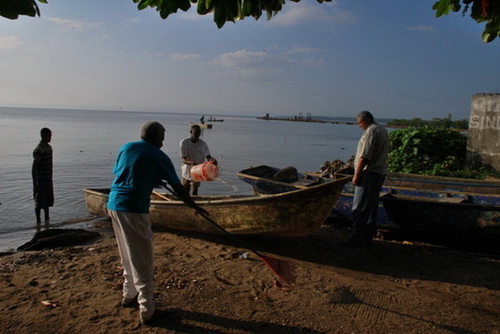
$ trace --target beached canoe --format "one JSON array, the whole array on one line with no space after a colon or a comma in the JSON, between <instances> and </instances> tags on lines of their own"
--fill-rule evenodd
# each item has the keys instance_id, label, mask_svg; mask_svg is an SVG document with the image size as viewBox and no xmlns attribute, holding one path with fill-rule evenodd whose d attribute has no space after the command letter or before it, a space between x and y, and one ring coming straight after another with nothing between
<instances>
[{"instance_id":1,"label":"beached canoe","mask_svg":"<svg viewBox=\"0 0 500 334\"><path fill-rule=\"evenodd\" d=\"M211 218L229 232L241 235L261 235L291 237L296 237L309 235L318 229L328 217L335 205L344 185L351 179L347 176L332 180L325 179L324 182L310 187L277 194L260 196L254 195L200 196L194 196L196 203L208 211ZM199 215L195 214L194 210L188 207L171 195L166 195L170 200L163 199L153 194L151 199L150 214L153 225L175 230L181 230L211 233L221 233ZM110 189L84 189L87 208L89 213L106 216L106 205Z\"/></svg>"},{"instance_id":2,"label":"beached canoe","mask_svg":"<svg viewBox=\"0 0 500 334\"><path fill-rule=\"evenodd\" d=\"M452 233L470 234L477 233L493 235L500 235L500 195L493 195L457 192L446 192L417 190L413 188L404 188L392 187L389 193L383 194L380 198L387 215L396 223L406 229L415 231L445 234Z\"/></svg>"},{"instance_id":3,"label":"beached canoe","mask_svg":"<svg viewBox=\"0 0 500 334\"><path fill-rule=\"evenodd\" d=\"M500 181L457 178L399 173L389 172L381 189L381 196L388 193L419 198L443 199L448 198L468 198L476 203L498 203L500 200ZM350 182L345 185L340 197L334 210L334 214L342 218L352 219L352 206L354 187ZM394 220L395 215L390 216L381 201L380 203L377 215L379 225L390 227L410 227L400 219ZM482 199L481 200L481 196L486 196Z\"/></svg>"},{"instance_id":4,"label":"beached canoe","mask_svg":"<svg viewBox=\"0 0 500 334\"><path fill-rule=\"evenodd\" d=\"M491 233L496 229L500 215L499 207L500 203L500 181L478 180L397 173L390 172L387 176L381 190L381 195L392 194L381 199L377 213L378 225L386 227L400 227L416 230L440 230L445 229L456 232L463 232L481 229L482 232ZM237 175L240 179L252 185L256 193L265 194L278 193L300 187L300 184L276 182L273 177L281 169L263 165L240 171ZM332 212L335 217L352 220L352 207L354 187L350 181L344 187L335 207ZM298 174L299 182L314 183L319 177L319 173ZM461 212L462 221L455 216L455 212ZM421 201L426 203L425 212L419 213L423 208ZM432 202L440 203L434 206ZM412 209L413 204L418 209ZM456 218L450 219L446 216Z\"/></svg>"}]
</instances>

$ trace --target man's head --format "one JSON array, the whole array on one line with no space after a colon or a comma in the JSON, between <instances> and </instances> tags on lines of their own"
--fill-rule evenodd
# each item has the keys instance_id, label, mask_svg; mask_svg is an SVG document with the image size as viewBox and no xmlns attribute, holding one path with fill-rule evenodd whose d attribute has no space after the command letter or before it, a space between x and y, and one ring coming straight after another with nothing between
<instances>
[{"instance_id":1,"label":"man's head","mask_svg":"<svg viewBox=\"0 0 500 334\"><path fill-rule=\"evenodd\" d=\"M43 142L47 143L51 141L52 132L51 131L49 128L42 128L40 132L41 137L42 141Z\"/></svg>"},{"instance_id":2,"label":"man's head","mask_svg":"<svg viewBox=\"0 0 500 334\"><path fill-rule=\"evenodd\" d=\"M191 139L192 142L197 142L201 134L201 129L199 125L192 125L190 129Z\"/></svg>"},{"instance_id":3,"label":"man's head","mask_svg":"<svg viewBox=\"0 0 500 334\"><path fill-rule=\"evenodd\" d=\"M142 139L154 145L159 148L163 147L163 142L165 133L165 129L161 123L154 121L147 121L142 125L141 130L141 139Z\"/></svg>"},{"instance_id":4,"label":"man's head","mask_svg":"<svg viewBox=\"0 0 500 334\"><path fill-rule=\"evenodd\" d=\"M357 118L357 122L358 126L364 130L366 130L367 127L374 122L374 118L372 114L368 111L362 111L358 113Z\"/></svg>"}]
</instances>

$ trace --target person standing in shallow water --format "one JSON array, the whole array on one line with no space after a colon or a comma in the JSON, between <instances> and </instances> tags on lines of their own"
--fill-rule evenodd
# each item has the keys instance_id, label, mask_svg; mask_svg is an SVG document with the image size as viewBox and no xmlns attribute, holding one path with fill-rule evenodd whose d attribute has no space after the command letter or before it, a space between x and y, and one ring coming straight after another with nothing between
<instances>
[{"instance_id":1,"label":"person standing in shallow water","mask_svg":"<svg viewBox=\"0 0 500 334\"><path fill-rule=\"evenodd\" d=\"M46 224L50 220L49 207L52 207L54 203L53 182L53 151L50 143L52 136L51 130L47 128L42 128L40 133L42 138L36 147L33 152L32 176L33 184L33 194L35 202L35 211L37 224L41 224L41 210L44 210L44 216Z\"/></svg>"},{"instance_id":2,"label":"person standing in shallow water","mask_svg":"<svg viewBox=\"0 0 500 334\"><path fill-rule=\"evenodd\" d=\"M372 114L367 111L362 111L357 116L357 124L363 130L363 134L359 141L355 158L354 167L354 173L352 181L355 187L352 210L353 214L353 222L351 235L347 245L361 248L372 243L372 239L376 233L376 221L380 190L386 176L388 155L390 148L390 143L387 130L383 126L376 123Z\"/></svg>"},{"instance_id":3,"label":"person standing in shallow water","mask_svg":"<svg viewBox=\"0 0 500 334\"><path fill-rule=\"evenodd\" d=\"M200 138L201 132L200 126L196 125L192 125L190 129L190 137L184 139L179 143L182 162L182 185L194 196L198 195L198 190L200 186L200 182L192 181L191 174L191 168L195 165L204 163L205 159L217 165L217 160L211 156L208 145Z\"/></svg>"}]
</instances>

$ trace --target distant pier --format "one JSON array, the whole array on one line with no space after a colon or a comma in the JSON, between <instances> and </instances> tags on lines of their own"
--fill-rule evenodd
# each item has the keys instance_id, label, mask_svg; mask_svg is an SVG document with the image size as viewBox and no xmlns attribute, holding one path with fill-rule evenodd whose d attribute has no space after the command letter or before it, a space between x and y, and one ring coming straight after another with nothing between
<instances>
[{"instance_id":1,"label":"distant pier","mask_svg":"<svg viewBox=\"0 0 500 334\"><path fill-rule=\"evenodd\" d=\"M320 123L334 124L343 125L357 125L357 122L337 121L329 121L317 119L313 119L309 113L305 118L301 113L297 116L291 117L271 117L267 114L262 117L257 117L257 119L269 121L288 121L297 122ZM390 126L386 124L380 124L386 127L395 128L406 128L406 126Z\"/></svg>"}]
</instances>

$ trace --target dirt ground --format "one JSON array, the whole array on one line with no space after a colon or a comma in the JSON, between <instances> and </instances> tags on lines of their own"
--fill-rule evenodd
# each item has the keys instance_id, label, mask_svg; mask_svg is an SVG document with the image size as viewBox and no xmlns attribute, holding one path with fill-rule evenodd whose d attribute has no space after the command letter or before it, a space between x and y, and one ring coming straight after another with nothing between
<instances>
[{"instance_id":1,"label":"dirt ground","mask_svg":"<svg viewBox=\"0 0 500 334\"><path fill-rule=\"evenodd\" d=\"M118 307L121 300L121 270L115 240L109 233L109 227L103 228L104 237L90 245L49 250L18 252L0 256L0 333L288 333L500 333L500 254L497 241L480 250L411 240L408 235L401 234L376 240L374 245L363 249L353 249L340 244L348 235L348 227L329 222L311 236L295 239L244 238L245 242L266 254L288 260L293 264L297 285L291 290L285 291L275 288L273 274L251 253L242 257L247 250L226 237L162 231L155 232L156 303L159 309L165 311L165 317L156 322L154 327L145 328L138 325L138 310Z\"/></svg>"}]
</instances>

